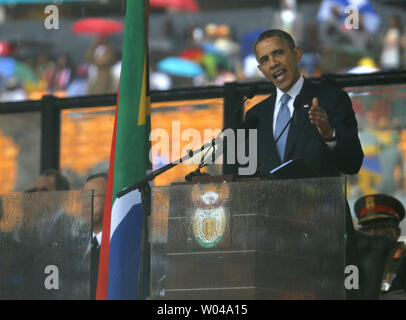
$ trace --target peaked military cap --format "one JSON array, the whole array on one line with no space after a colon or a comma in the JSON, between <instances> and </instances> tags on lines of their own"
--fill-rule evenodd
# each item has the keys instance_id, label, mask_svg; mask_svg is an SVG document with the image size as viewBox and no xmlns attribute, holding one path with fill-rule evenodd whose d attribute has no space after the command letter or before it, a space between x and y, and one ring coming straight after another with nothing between
<instances>
[{"instance_id":1,"label":"peaked military cap","mask_svg":"<svg viewBox=\"0 0 406 320\"><path fill-rule=\"evenodd\" d=\"M384 194L370 194L362 197L355 202L354 206L354 210L360 225L371 224L377 222L387 222L391 221L397 224L405 217L405 209L401 202L395 198L391 196Z\"/></svg>"}]
</instances>

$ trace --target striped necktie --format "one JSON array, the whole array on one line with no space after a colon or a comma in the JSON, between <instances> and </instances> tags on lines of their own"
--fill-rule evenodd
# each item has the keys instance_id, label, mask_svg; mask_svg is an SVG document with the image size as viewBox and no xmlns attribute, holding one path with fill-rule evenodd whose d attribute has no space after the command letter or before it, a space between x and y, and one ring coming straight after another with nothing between
<instances>
[{"instance_id":1,"label":"striped necktie","mask_svg":"<svg viewBox=\"0 0 406 320\"><path fill-rule=\"evenodd\" d=\"M285 93L280 100L281 102L280 108L277 116L275 128L275 138L279 137L283 129L291 117L291 115L288 106L288 101L292 98L287 94ZM281 161L283 161L288 133L290 125L285 129L282 135L279 139L276 144L277 151Z\"/></svg>"}]
</instances>

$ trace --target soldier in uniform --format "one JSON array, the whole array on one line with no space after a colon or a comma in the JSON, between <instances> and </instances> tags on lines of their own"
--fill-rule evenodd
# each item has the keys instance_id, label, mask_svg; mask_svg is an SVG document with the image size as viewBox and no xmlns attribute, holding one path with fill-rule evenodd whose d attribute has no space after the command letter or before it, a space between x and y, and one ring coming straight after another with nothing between
<instances>
[{"instance_id":1,"label":"soldier in uniform","mask_svg":"<svg viewBox=\"0 0 406 320\"><path fill-rule=\"evenodd\" d=\"M376 235L387 236L391 241L391 248L386 260L385 269L382 280L381 292L382 298L390 292L402 295L406 298L406 244L398 240L402 231L399 226L400 221L405 217L405 209L401 202L394 197L384 194L373 194L364 196L357 200L354 206L355 213L358 219L358 223L360 227L360 231L365 232L371 235Z\"/></svg>"}]
</instances>

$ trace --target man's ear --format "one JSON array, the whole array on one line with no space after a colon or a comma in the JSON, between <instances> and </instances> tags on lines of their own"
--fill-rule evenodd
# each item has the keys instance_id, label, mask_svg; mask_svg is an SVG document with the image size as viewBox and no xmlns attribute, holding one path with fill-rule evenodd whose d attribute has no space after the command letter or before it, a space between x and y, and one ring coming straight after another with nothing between
<instances>
[{"instance_id":1,"label":"man's ear","mask_svg":"<svg viewBox=\"0 0 406 320\"><path fill-rule=\"evenodd\" d=\"M299 62L301 60L302 54L302 49L298 46L294 48L293 51L293 52L295 56L296 61Z\"/></svg>"},{"instance_id":2,"label":"man's ear","mask_svg":"<svg viewBox=\"0 0 406 320\"><path fill-rule=\"evenodd\" d=\"M259 63L257 66L258 70L262 73L261 74L265 76L264 72L262 71L261 66Z\"/></svg>"}]
</instances>

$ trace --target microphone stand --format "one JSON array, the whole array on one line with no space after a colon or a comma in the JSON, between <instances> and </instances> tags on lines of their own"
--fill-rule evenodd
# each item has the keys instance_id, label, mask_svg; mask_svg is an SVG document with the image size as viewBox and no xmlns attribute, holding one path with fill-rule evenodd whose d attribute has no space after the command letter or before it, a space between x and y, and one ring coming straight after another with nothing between
<instances>
[{"instance_id":1,"label":"microphone stand","mask_svg":"<svg viewBox=\"0 0 406 320\"><path fill-rule=\"evenodd\" d=\"M144 179L139 181L117 193L117 198L121 198L123 196L136 189L143 187L158 176L169 170L174 167L183 162L187 161L195 155L203 151L208 147L211 147L213 144L215 139L213 139L212 142L202 145L199 149L193 150L189 150L188 154L175 161L168 164L158 169L147 175Z\"/></svg>"}]
</instances>

